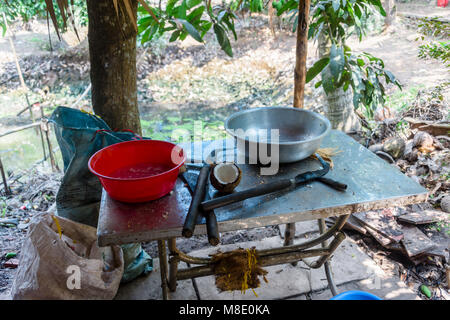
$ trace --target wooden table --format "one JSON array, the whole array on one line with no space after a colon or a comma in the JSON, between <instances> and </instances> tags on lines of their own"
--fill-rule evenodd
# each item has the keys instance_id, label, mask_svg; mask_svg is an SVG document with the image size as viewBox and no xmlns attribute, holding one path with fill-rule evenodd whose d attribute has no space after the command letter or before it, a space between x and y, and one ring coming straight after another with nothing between
<instances>
[{"instance_id":1,"label":"wooden table","mask_svg":"<svg viewBox=\"0 0 450 320\"><path fill-rule=\"evenodd\" d=\"M319 182L313 182L304 186L253 198L215 210L220 232L247 229L272 225L287 224L284 247L258 251L261 265L266 266L287 263L293 263L307 257L319 257L316 261L309 265L314 268L324 266L331 289L335 295L336 289L331 274L329 260L333 252L346 237L340 230L351 213L422 202L426 200L427 190L403 174L395 167L389 164L340 131L333 130L324 140L321 147L329 147L338 148L341 152L333 158L334 168L325 176L348 185L347 192L339 192ZM168 298L168 288L173 292L176 288L176 281L213 274L209 258L188 256L175 247L175 238L180 237L185 218L191 199L190 192L179 178L171 194L152 202L137 204L127 204L116 201L103 192L98 223L98 244L102 246L158 240L158 244L162 282L163 298ZM257 165L238 164L244 174L237 190L243 190L256 185L287 177L291 178L302 172L319 169L320 165L317 161L309 158L296 163L280 165L279 173L274 176L261 176ZM320 237L294 246L295 222L317 219L321 233ZM224 141L202 142L202 146L212 149L225 145ZM333 216L338 217L334 225L327 230L324 219ZM195 230L195 234L207 234L203 219ZM177 265L181 260L198 266L179 270ZM189 155L198 144L184 144L184 149ZM168 262L166 247L168 241L170 258ZM319 244L323 244L321 249L311 249Z\"/></svg>"}]
</instances>

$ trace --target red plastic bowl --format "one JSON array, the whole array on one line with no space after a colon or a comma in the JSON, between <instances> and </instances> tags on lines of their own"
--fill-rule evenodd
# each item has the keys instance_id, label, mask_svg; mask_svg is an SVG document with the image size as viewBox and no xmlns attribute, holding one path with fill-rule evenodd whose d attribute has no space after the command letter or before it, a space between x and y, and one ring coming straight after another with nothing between
<instances>
[{"instance_id":1,"label":"red plastic bowl","mask_svg":"<svg viewBox=\"0 0 450 320\"><path fill-rule=\"evenodd\" d=\"M89 160L88 165L90 171L98 177L102 185L106 191L112 198L120 201L132 203L148 201L158 199L170 192L174 187L180 168L184 163L185 159L185 155L183 149L170 142L155 140L132 140L134 141L121 142L104 148L95 153Z\"/></svg>"}]
</instances>

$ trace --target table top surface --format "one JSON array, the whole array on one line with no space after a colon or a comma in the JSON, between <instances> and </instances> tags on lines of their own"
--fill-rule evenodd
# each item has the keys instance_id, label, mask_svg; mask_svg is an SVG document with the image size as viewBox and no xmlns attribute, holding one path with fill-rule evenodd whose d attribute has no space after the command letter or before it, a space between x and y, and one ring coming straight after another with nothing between
<instances>
[{"instance_id":1,"label":"table top surface","mask_svg":"<svg viewBox=\"0 0 450 320\"><path fill-rule=\"evenodd\" d=\"M340 153L333 157L334 167L324 176L349 185L346 192L337 191L317 181L305 185L249 199L214 210L216 215L220 232L268 226L329 217L425 201L427 194L427 190L348 136L339 131L332 130L322 143L321 148L331 147L339 149ZM104 190L102 196L97 233L100 246L166 239L174 237L181 237L181 232L191 199L190 193L184 182L178 179L174 190L168 195L160 199L146 203L128 204L111 199ZM237 191L246 189L281 178L292 178L302 172L320 169L319 161L310 158L290 164L281 164L277 175L260 175L260 167L255 165L239 164L243 175ZM223 140L202 142L210 150L226 144ZM207 234L203 219L195 229L195 234ZM195 148L195 143L184 149L189 156ZM214 192L211 187L209 191L214 197Z\"/></svg>"}]
</instances>

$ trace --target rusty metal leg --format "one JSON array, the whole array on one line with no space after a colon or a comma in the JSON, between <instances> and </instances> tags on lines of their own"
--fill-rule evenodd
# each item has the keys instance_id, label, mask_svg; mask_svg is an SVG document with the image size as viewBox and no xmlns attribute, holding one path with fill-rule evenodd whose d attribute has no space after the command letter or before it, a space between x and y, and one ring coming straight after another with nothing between
<instances>
[{"instance_id":1,"label":"rusty metal leg","mask_svg":"<svg viewBox=\"0 0 450 320\"><path fill-rule=\"evenodd\" d=\"M170 257L169 262L169 279L168 283L169 289L172 293L176 290L177 284L177 277L179 258L176 248L176 238L172 238L168 240L169 252Z\"/></svg>"},{"instance_id":2,"label":"rusty metal leg","mask_svg":"<svg viewBox=\"0 0 450 320\"><path fill-rule=\"evenodd\" d=\"M293 244L294 242L295 235L296 229L295 223L287 223L286 226L285 233L284 246L288 246ZM298 265L297 264L297 262L292 262L291 264L294 266Z\"/></svg>"},{"instance_id":3,"label":"rusty metal leg","mask_svg":"<svg viewBox=\"0 0 450 320\"><path fill-rule=\"evenodd\" d=\"M337 296L338 292L337 288L334 282L331 266L331 262L330 259L325 261L324 266L325 271L328 283L333 296ZM323 219L319 219L318 222L319 226L319 230L321 234L325 233L327 228L326 227L325 220ZM326 239L323 243L322 241L322 247L325 248L328 246L328 242Z\"/></svg>"},{"instance_id":4,"label":"rusty metal leg","mask_svg":"<svg viewBox=\"0 0 450 320\"><path fill-rule=\"evenodd\" d=\"M324 263L324 267L327 279L328 282L333 296L335 296L339 293L336 285L334 282L331 266L331 261L329 260Z\"/></svg>"},{"instance_id":5,"label":"rusty metal leg","mask_svg":"<svg viewBox=\"0 0 450 320\"><path fill-rule=\"evenodd\" d=\"M167 276L167 271L168 267L167 263L167 259L166 244L164 240L158 240L158 245L159 261L160 265L161 283L163 299L168 301L169 297L168 291Z\"/></svg>"}]
</instances>

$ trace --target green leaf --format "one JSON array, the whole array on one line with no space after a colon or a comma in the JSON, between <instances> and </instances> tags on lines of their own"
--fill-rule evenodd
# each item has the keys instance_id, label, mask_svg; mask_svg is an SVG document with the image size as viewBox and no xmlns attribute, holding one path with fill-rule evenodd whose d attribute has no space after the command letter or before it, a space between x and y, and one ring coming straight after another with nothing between
<instances>
[{"instance_id":1,"label":"green leaf","mask_svg":"<svg viewBox=\"0 0 450 320\"><path fill-rule=\"evenodd\" d=\"M180 30L177 30L173 32L169 40L169 42L173 42L180 36L181 32Z\"/></svg>"},{"instance_id":2,"label":"green leaf","mask_svg":"<svg viewBox=\"0 0 450 320\"><path fill-rule=\"evenodd\" d=\"M223 20L223 21L230 31L232 31L235 41L237 40L237 35L235 29L234 21L230 18L230 15L227 15L226 19Z\"/></svg>"},{"instance_id":3,"label":"green leaf","mask_svg":"<svg viewBox=\"0 0 450 320\"><path fill-rule=\"evenodd\" d=\"M186 0L183 0L181 4L178 8L177 14L177 18L186 20L185 19L187 18L187 9Z\"/></svg>"},{"instance_id":4,"label":"green leaf","mask_svg":"<svg viewBox=\"0 0 450 320\"><path fill-rule=\"evenodd\" d=\"M196 28L191 25L188 21L181 19L174 19L176 20L183 24L183 25L186 30L193 38L199 42L203 42L203 40Z\"/></svg>"},{"instance_id":5,"label":"green leaf","mask_svg":"<svg viewBox=\"0 0 450 320\"><path fill-rule=\"evenodd\" d=\"M168 0L166 7L166 11L169 16L173 15L172 14L173 9L175 5L179 0Z\"/></svg>"},{"instance_id":6,"label":"green leaf","mask_svg":"<svg viewBox=\"0 0 450 320\"><path fill-rule=\"evenodd\" d=\"M154 23L154 21L153 17L149 16L147 16L138 20L138 33L140 33L144 31L153 21Z\"/></svg>"},{"instance_id":7,"label":"green leaf","mask_svg":"<svg viewBox=\"0 0 450 320\"><path fill-rule=\"evenodd\" d=\"M142 36L141 40L141 44L142 44L149 41L151 39L150 35L152 31L153 27L152 28L148 28ZM158 26L157 23L156 26Z\"/></svg>"},{"instance_id":8,"label":"green leaf","mask_svg":"<svg viewBox=\"0 0 450 320\"><path fill-rule=\"evenodd\" d=\"M216 24L214 24L213 28L216 35L216 37L220 45L222 50L224 50L227 55L231 57L233 56L231 45L227 35L226 34L224 30L220 25Z\"/></svg>"},{"instance_id":9,"label":"green leaf","mask_svg":"<svg viewBox=\"0 0 450 320\"><path fill-rule=\"evenodd\" d=\"M306 83L308 83L318 75L328 64L330 60L328 56L317 61L312 67L308 69L306 76Z\"/></svg>"},{"instance_id":10,"label":"green leaf","mask_svg":"<svg viewBox=\"0 0 450 320\"><path fill-rule=\"evenodd\" d=\"M335 89L334 83L333 82L333 78L328 75L330 74L326 72L325 73L326 69L324 69L321 74L322 80L322 86L326 94L328 94L334 91Z\"/></svg>"},{"instance_id":11,"label":"green leaf","mask_svg":"<svg viewBox=\"0 0 450 320\"><path fill-rule=\"evenodd\" d=\"M338 79L344 68L345 63L345 59L343 49L342 47L338 47L334 44L333 44L330 51L330 70L331 74L334 78L336 80Z\"/></svg>"},{"instance_id":12,"label":"green leaf","mask_svg":"<svg viewBox=\"0 0 450 320\"><path fill-rule=\"evenodd\" d=\"M280 10L277 10L277 16L279 16L284 13L284 12L292 9L296 9L298 5L298 2L295 0L288 0L290 1L285 2L283 6L282 6Z\"/></svg>"},{"instance_id":13,"label":"green leaf","mask_svg":"<svg viewBox=\"0 0 450 320\"><path fill-rule=\"evenodd\" d=\"M224 17L227 13L227 11L226 10L222 10L222 12L221 10L217 16L217 19L219 23L221 22Z\"/></svg>"},{"instance_id":14,"label":"green leaf","mask_svg":"<svg viewBox=\"0 0 450 320\"><path fill-rule=\"evenodd\" d=\"M188 9L190 9L196 6L202 2L202 0L187 0L186 4Z\"/></svg>"},{"instance_id":15,"label":"green leaf","mask_svg":"<svg viewBox=\"0 0 450 320\"><path fill-rule=\"evenodd\" d=\"M192 12L191 11L187 17L187 21L188 21L191 23L195 22L197 20L202 16L205 9L205 7L203 6L199 6L199 7L195 9Z\"/></svg>"},{"instance_id":16,"label":"green leaf","mask_svg":"<svg viewBox=\"0 0 450 320\"><path fill-rule=\"evenodd\" d=\"M345 81L343 88L344 92L348 90L350 83L350 81L346 82Z\"/></svg>"},{"instance_id":17,"label":"green leaf","mask_svg":"<svg viewBox=\"0 0 450 320\"><path fill-rule=\"evenodd\" d=\"M386 13L380 0L369 0L378 10L381 14L382 16L386 16Z\"/></svg>"},{"instance_id":18,"label":"green leaf","mask_svg":"<svg viewBox=\"0 0 450 320\"><path fill-rule=\"evenodd\" d=\"M386 81L388 82L387 80L389 79L390 82L394 83L396 82L396 78L395 77L390 71L386 70L384 70L384 71L387 76Z\"/></svg>"},{"instance_id":19,"label":"green leaf","mask_svg":"<svg viewBox=\"0 0 450 320\"><path fill-rule=\"evenodd\" d=\"M212 22L204 20L203 19L199 25L199 29L200 28L202 32L201 33L202 37L210 30L212 26Z\"/></svg>"},{"instance_id":20,"label":"green leaf","mask_svg":"<svg viewBox=\"0 0 450 320\"><path fill-rule=\"evenodd\" d=\"M332 2L332 6L335 12L337 12L339 10L340 6L340 0L333 0Z\"/></svg>"}]
</instances>

